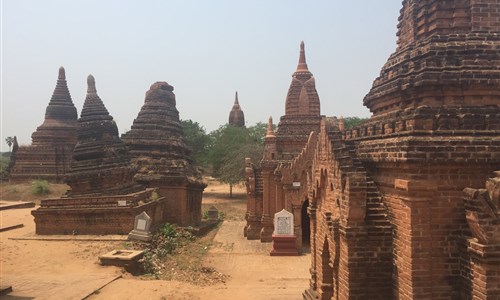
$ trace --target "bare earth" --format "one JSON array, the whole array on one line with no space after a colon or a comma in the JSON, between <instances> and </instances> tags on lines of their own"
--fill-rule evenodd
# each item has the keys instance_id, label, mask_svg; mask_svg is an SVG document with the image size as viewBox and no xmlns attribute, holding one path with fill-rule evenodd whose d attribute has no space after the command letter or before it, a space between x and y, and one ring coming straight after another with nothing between
<instances>
[{"instance_id":1,"label":"bare earth","mask_svg":"<svg viewBox=\"0 0 500 300\"><path fill-rule=\"evenodd\" d=\"M205 191L203 203L203 211L213 204L225 213L225 220L216 234L207 252L202 259L202 265L213 268L227 277L226 282L218 282L207 285L197 285L185 281L169 280L152 280L145 276L133 276L117 267L103 267L98 264L97 256L115 249L122 249L125 245L125 241L83 241L75 239L84 237L68 237L64 241L20 239L36 237L33 219L30 213L31 208L4 210L0 211L0 228L22 223L24 227L0 233L0 280L2 285L12 285L13 291L7 296L2 296L2 299L84 299L160 299L242 299L302 299L301 293L308 287L310 259L310 254L294 257L272 257L268 255L272 244L263 244L258 241L248 241L243 238L245 199L243 187L235 187L235 197L231 199L227 195L229 187L211 181ZM36 200L23 195L22 201ZM106 239L123 238L109 235ZM1 202L10 203L3 197ZM96 236L88 238L104 238Z\"/></svg>"}]
</instances>

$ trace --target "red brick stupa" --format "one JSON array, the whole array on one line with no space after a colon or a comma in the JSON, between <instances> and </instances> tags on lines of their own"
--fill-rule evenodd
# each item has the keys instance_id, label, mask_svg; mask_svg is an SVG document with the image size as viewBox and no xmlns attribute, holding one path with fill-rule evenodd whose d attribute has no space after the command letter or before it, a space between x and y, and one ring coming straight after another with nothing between
<instances>
[{"instance_id":1,"label":"red brick stupa","mask_svg":"<svg viewBox=\"0 0 500 300\"><path fill-rule=\"evenodd\" d=\"M138 190L138 186L134 180L135 171L130 164L130 157L125 144L119 137L118 128L112 117L97 94L94 76L88 75L88 89L81 116L78 120L79 125L78 132L78 142L74 149L71 169L67 176L66 181L71 187L68 196L122 194Z\"/></svg>"},{"instance_id":2,"label":"red brick stupa","mask_svg":"<svg viewBox=\"0 0 500 300\"><path fill-rule=\"evenodd\" d=\"M57 83L51 99L46 109L45 120L32 135L32 144L29 146L20 146L16 154L15 163L11 171L10 176L11 182L20 182L35 179L44 179L53 182L62 182L64 178L65 173L69 170L73 148L77 141L76 137L77 121L77 111L72 101L67 85L64 68L60 67Z\"/></svg>"},{"instance_id":3,"label":"red brick stupa","mask_svg":"<svg viewBox=\"0 0 500 300\"><path fill-rule=\"evenodd\" d=\"M167 198L168 203L166 212L168 221L182 225L192 225L201 222L201 208L202 192L206 186L201 179L201 175L192 164L191 151L186 144L184 138L172 86L165 82L155 82L146 93L145 101L137 117L134 121L130 131L122 135L122 138L129 148L132 156L132 162L138 169L135 179L142 184L149 187L158 187L161 194Z\"/></svg>"},{"instance_id":4,"label":"red brick stupa","mask_svg":"<svg viewBox=\"0 0 500 300\"><path fill-rule=\"evenodd\" d=\"M40 208L31 212L35 218L37 234L127 234L133 229L135 216L144 211L152 218L152 226L158 226L165 222L164 216L166 201L152 188L145 189L134 181L135 169L130 165L131 160L126 146L119 137L116 124L97 94L94 77L89 74L88 81L88 91L82 111L77 132L78 142L74 149L71 167L66 179L71 188L67 193L68 197L63 198L42 200Z\"/></svg>"}]
</instances>

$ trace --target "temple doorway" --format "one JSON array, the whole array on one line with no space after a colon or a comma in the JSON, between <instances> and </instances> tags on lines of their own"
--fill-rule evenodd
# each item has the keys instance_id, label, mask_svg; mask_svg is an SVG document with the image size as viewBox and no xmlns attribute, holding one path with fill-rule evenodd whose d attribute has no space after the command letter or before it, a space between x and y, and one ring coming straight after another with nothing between
<instances>
[{"instance_id":1,"label":"temple doorway","mask_svg":"<svg viewBox=\"0 0 500 300\"><path fill-rule=\"evenodd\" d=\"M310 219L308 214L307 209L309 205L309 201L306 199L303 204L301 210L301 218L302 238L302 243L304 252L307 252L310 248Z\"/></svg>"}]
</instances>

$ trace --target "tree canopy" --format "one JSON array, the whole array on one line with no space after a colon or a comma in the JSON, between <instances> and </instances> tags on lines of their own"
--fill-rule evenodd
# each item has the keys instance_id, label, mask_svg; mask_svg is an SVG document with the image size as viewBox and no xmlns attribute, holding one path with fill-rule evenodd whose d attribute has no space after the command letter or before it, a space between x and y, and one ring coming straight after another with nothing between
<instances>
[{"instance_id":1,"label":"tree canopy","mask_svg":"<svg viewBox=\"0 0 500 300\"><path fill-rule=\"evenodd\" d=\"M196 165L205 167L208 163L207 158L207 154L210 148L211 140L210 136L206 132L205 128L198 123L191 120L181 120L181 124L183 128L186 144L191 148L192 152L192 157Z\"/></svg>"},{"instance_id":2,"label":"tree canopy","mask_svg":"<svg viewBox=\"0 0 500 300\"><path fill-rule=\"evenodd\" d=\"M9 147L9 151L11 150L11 146L12 146L14 142L14 138L10 136L8 137L7 138L6 136L5 141Z\"/></svg>"},{"instance_id":3,"label":"tree canopy","mask_svg":"<svg viewBox=\"0 0 500 300\"><path fill-rule=\"evenodd\" d=\"M181 123L183 128L185 139L187 144L192 150L192 156L195 163L196 164L210 170L212 176L222 182L230 184L230 187L244 180L245 157L250 157L254 162L258 162L262 159L265 135L267 130L267 124L260 122L250 127L238 127L226 124L208 134L200 124L191 120L182 120Z\"/></svg>"},{"instance_id":4,"label":"tree canopy","mask_svg":"<svg viewBox=\"0 0 500 300\"><path fill-rule=\"evenodd\" d=\"M257 123L256 125L248 128L225 125L214 131L210 134L212 139L212 146L210 150L208 158L213 168L213 176L223 182L233 185L241 182L244 178L245 157L250 157L254 161L259 162L262 158L265 134L265 124L261 123Z\"/></svg>"}]
</instances>

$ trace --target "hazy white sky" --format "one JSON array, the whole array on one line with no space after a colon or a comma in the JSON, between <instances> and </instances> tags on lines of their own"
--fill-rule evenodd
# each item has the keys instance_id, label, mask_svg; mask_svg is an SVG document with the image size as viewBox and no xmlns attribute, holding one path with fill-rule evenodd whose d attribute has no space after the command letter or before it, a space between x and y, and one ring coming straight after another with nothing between
<instances>
[{"instance_id":1,"label":"hazy white sky","mask_svg":"<svg viewBox=\"0 0 500 300\"><path fill-rule=\"evenodd\" d=\"M86 78L90 73L95 76L98 93L118 125L120 133L128 131L143 103L145 94L153 82L165 81L173 86L181 119L193 119L210 131L227 122L236 90L248 125L266 121L271 115L277 124L284 111L286 93L298 61L300 40L304 40L308 67L315 77L323 115L370 116L369 110L362 105L362 100L388 57L396 49L396 32L401 0L361 0L357 1L331 0L300 1L292 0L254 0L250 1L222 0L135 1L115 0L1 0L1 134L2 138L0 151L8 151L4 137L17 135L20 144L29 144L31 133L43 122L45 110L55 86L59 67L64 65L69 89L74 103L80 113L86 93Z\"/></svg>"}]
</instances>

